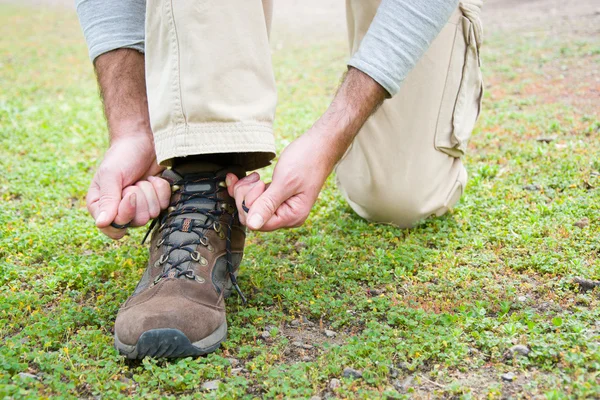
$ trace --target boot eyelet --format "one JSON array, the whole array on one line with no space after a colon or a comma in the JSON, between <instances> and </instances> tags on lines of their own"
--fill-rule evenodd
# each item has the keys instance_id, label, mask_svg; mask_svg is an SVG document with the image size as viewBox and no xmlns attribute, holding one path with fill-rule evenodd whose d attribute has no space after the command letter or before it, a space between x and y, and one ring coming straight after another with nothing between
<instances>
[{"instance_id":1,"label":"boot eyelet","mask_svg":"<svg viewBox=\"0 0 600 400\"><path fill-rule=\"evenodd\" d=\"M163 243L164 245L165 240L166 239L162 238L157 242L156 247L160 247Z\"/></svg>"},{"instance_id":2,"label":"boot eyelet","mask_svg":"<svg viewBox=\"0 0 600 400\"><path fill-rule=\"evenodd\" d=\"M178 185L173 185L171 188L171 190L173 193L179 190L180 190L181 187Z\"/></svg>"},{"instance_id":3,"label":"boot eyelet","mask_svg":"<svg viewBox=\"0 0 600 400\"><path fill-rule=\"evenodd\" d=\"M170 213L174 211L175 211L176 208L172 206L170 207L168 207L167 211Z\"/></svg>"},{"instance_id":4,"label":"boot eyelet","mask_svg":"<svg viewBox=\"0 0 600 400\"><path fill-rule=\"evenodd\" d=\"M160 259L159 262L160 264L164 264L168 259L168 255L164 254L163 254Z\"/></svg>"},{"instance_id":5,"label":"boot eyelet","mask_svg":"<svg viewBox=\"0 0 600 400\"><path fill-rule=\"evenodd\" d=\"M226 188L227 186L226 181L219 181L218 186L222 188Z\"/></svg>"},{"instance_id":6,"label":"boot eyelet","mask_svg":"<svg viewBox=\"0 0 600 400\"><path fill-rule=\"evenodd\" d=\"M218 234L218 235L220 238L221 239L225 239L225 233L223 231L219 231Z\"/></svg>"},{"instance_id":7,"label":"boot eyelet","mask_svg":"<svg viewBox=\"0 0 600 400\"><path fill-rule=\"evenodd\" d=\"M197 275L196 274L195 279L198 283L204 283L205 281L206 280L201 277Z\"/></svg>"},{"instance_id":8,"label":"boot eyelet","mask_svg":"<svg viewBox=\"0 0 600 400\"><path fill-rule=\"evenodd\" d=\"M208 246L209 244L208 238L205 236L203 236L200 240L200 244L202 244L204 246Z\"/></svg>"},{"instance_id":9,"label":"boot eyelet","mask_svg":"<svg viewBox=\"0 0 600 400\"><path fill-rule=\"evenodd\" d=\"M214 252L215 249L214 248L212 245L209 244L206 246L209 252Z\"/></svg>"},{"instance_id":10,"label":"boot eyelet","mask_svg":"<svg viewBox=\"0 0 600 400\"><path fill-rule=\"evenodd\" d=\"M216 233L220 233L221 231L221 226L220 222L216 222L213 224L213 228Z\"/></svg>"},{"instance_id":11,"label":"boot eyelet","mask_svg":"<svg viewBox=\"0 0 600 400\"><path fill-rule=\"evenodd\" d=\"M199 252L198 251L194 251L191 255L192 260L196 261L197 262L202 258Z\"/></svg>"},{"instance_id":12,"label":"boot eyelet","mask_svg":"<svg viewBox=\"0 0 600 400\"><path fill-rule=\"evenodd\" d=\"M200 257L200 263L202 266L206 266L208 264L208 260L206 258L202 257Z\"/></svg>"}]
</instances>

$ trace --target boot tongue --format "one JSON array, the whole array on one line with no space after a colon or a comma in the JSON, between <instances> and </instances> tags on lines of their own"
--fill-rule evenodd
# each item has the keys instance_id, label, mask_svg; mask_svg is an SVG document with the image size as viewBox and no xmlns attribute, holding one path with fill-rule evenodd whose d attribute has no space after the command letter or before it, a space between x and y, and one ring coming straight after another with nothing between
<instances>
[{"instance_id":1,"label":"boot tongue","mask_svg":"<svg viewBox=\"0 0 600 400\"><path fill-rule=\"evenodd\" d=\"M214 164L206 164L197 165L184 165L178 166L176 170L166 170L163 174L163 178L167 180L172 184L180 185L179 192L185 197L199 193L210 193L208 196L214 197L216 194L218 182L215 178L215 173L220 167ZM169 235L167 242L176 245L183 243L195 241L199 239L198 235L192 231L191 225L192 223L204 225L212 224L213 219L202 213L198 212L191 212L172 217L170 221L182 221L183 225L183 229L174 231ZM201 196L203 197L195 197L178 204L176 209L187 208L185 209L195 208L199 210L211 211L216 209L217 205L217 201ZM172 251L169 256L169 261L165 267L168 268L168 264L172 264L184 259L190 260L191 253L185 250L178 249ZM178 267L184 270L191 267L190 262L184 262ZM197 245L190 245L185 247L195 249ZM202 232L207 229L201 229Z\"/></svg>"}]
</instances>

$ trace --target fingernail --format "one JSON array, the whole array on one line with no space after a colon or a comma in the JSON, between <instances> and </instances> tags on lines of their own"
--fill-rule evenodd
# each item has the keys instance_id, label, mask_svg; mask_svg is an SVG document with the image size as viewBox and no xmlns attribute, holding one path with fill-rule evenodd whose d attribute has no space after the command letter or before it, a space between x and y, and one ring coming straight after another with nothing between
<instances>
[{"instance_id":1,"label":"fingernail","mask_svg":"<svg viewBox=\"0 0 600 400\"><path fill-rule=\"evenodd\" d=\"M136 195L135 193L131 195L129 201L130 201L130 205L133 207L137 206L136 205Z\"/></svg>"},{"instance_id":2,"label":"fingernail","mask_svg":"<svg viewBox=\"0 0 600 400\"><path fill-rule=\"evenodd\" d=\"M229 175L231 174L227 174L226 177L226 184L228 187L231 186L232 180L231 176Z\"/></svg>"},{"instance_id":3,"label":"fingernail","mask_svg":"<svg viewBox=\"0 0 600 400\"><path fill-rule=\"evenodd\" d=\"M100 224L103 223L106 217L107 213L104 211L102 211L98 216L96 219L96 224Z\"/></svg>"},{"instance_id":4,"label":"fingernail","mask_svg":"<svg viewBox=\"0 0 600 400\"><path fill-rule=\"evenodd\" d=\"M249 218L248 224L251 229L260 229L264 223L263 217L259 214L255 214Z\"/></svg>"}]
</instances>

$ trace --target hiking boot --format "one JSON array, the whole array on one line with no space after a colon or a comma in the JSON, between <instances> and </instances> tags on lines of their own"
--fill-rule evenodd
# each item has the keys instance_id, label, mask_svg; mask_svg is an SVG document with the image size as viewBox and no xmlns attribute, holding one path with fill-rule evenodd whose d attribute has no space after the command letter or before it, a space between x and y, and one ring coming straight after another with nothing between
<instances>
[{"instance_id":1,"label":"hiking boot","mask_svg":"<svg viewBox=\"0 0 600 400\"><path fill-rule=\"evenodd\" d=\"M236 282L237 271L242 258L245 238L245 231L238 218L234 199L229 196L225 184L225 175L230 171L240 177L244 176L243 169L229 168L215 171L216 166L205 165L211 172L198 172L198 165L191 170L185 166L165 171L161 177L170 182L172 190L170 207L155 220L150 227L147 235L151 233L149 262L146 270L132 295L121 308L115 321L115 347L125 356L132 359L140 359L146 356L155 357L177 357L198 356L215 351L226 338L227 330L224 299L235 288L245 301Z\"/></svg>"}]
</instances>

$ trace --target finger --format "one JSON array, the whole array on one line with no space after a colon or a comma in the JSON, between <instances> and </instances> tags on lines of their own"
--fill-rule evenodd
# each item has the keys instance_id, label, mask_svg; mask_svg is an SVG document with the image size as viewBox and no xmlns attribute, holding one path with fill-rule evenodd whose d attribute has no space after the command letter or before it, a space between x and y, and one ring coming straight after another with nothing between
<instances>
[{"instance_id":1,"label":"finger","mask_svg":"<svg viewBox=\"0 0 600 400\"><path fill-rule=\"evenodd\" d=\"M161 209L157 194L155 190L153 185L148 181L138 181L135 186L139 188L142 192L146 200L148 213L150 218L156 218L160 213Z\"/></svg>"},{"instance_id":2,"label":"finger","mask_svg":"<svg viewBox=\"0 0 600 400\"><path fill-rule=\"evenodd\" d=\"M263 225L260 230L264 232L272 231L283 228L289 228L301 226L306 219L310 211L310 208L306 208L306 202L301 200L298 196L293 196L278 207L275 214L267 221Z\"/></svg>"},{"instance_id":3,"label":"finger","mask_svg":"<svg viewBox=\"0 0 600 400\"><path fill-rule=\"evenodd\" d=\"M234 188L235 184L239 181L239 179L236 175L232 173L228 173L226 176L226 184L228 192L231 197L234 197Z\"/></svg>"},{"instance_id":4,"label":"finger","mask_svg":"<svg viewBox=\"0 0 600 400\"><path fill-rule=\"evenodd\" d=\"M97 183L99 198L98 196L97 207L91 207L96 214L97 215L93 215L97 227L102 228L107 227L115 219L120 202L122 198L122 182L118 173L111 169L101 166L100 166L95 179Z\"/></svg>"},{"instance_id":5,"label":"finger","mask_svg":"<svg viewBox=\"0 0 600 400\"><path fill-rule=\"evenodd\" d=\"M226 182L230 196L235 197L235 189L242 186L251 184L256 182L260 180L260 175L255 172L239 180L234 174L227 174L226 178Z\"/></svg>"},{"instance_id":6,"label":"finger","mask_svg":"<svg viewBox=\"0 0 600 400\"><path fill-rule=\"evenodd\" d=\"M244 204L248 209L253 201L259 197L265 190L265 183L261 181L257 181L257 182L237 188L237 193L235 199L236 205L238 209L238 214L240 218L240 222L245 225L246 224L247 214L246 210L244 210ZM251 202L248 201L251 199Z\"/></svg>"},{"instance_id":7,"label":"finger","mask_svg":"<svg viewBox=\"0 0 600 400\"><path fill-rule=\"evenodd\" d=\"M265 192L257 198L249 212L246 225L253 230L259 230L263 226L265 222L270 220L275 213L279 206L293 194L289 185L276 184L274 181Z\"/></svg>"},{"instance_id":8,"label":"finger","mask_svg":"<svg viewBox=\"0 0 600 400\"><path fill-rule=\"evenodd\" d=\"M121 225L125 225L131 222L135 216L136 210L136 199L137 195L135 192L131 192L125 195L119 205L118 208L117 214L114 221L117 224ZM117 240L123 237L126 233L128 229L118 229L110 226L103 228L99 229L106 235L113 239Z\"/></svg>"},{"instance_id":9,"label":"finger","mask_svg":"<svg viewBox=\"0 0 600 400\"><path fill-rule=\"evenodd\" d=\"M150 214L147 201L143 191L137 186L129 186L124 191L125 195L132 193L136 193L135 213L133 218L130 223L131 226L134 227L144 226L150 219Z\"/></svg>"},{"instance_id":10,"label":"finger","mask_svg":"<svg viewBox=\"0 0 600 400\"><path fill-rule=\"evenodd\" d=\"M171 201L171 185L164 179L157 176L149 176L148 181L154 186L154 190L158 198L158 202L161 210L165 210L169 205Z\"/></svg>"}]
</instances>

